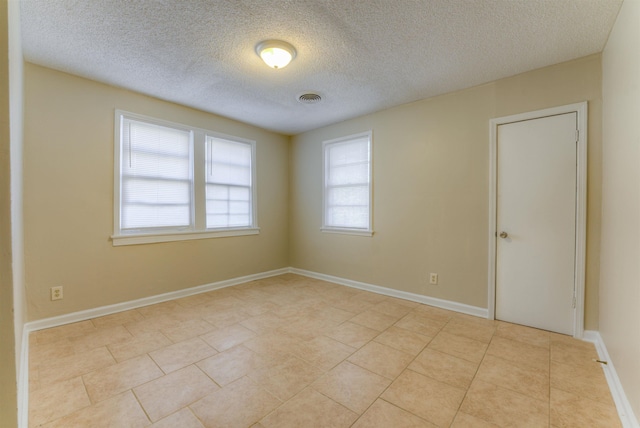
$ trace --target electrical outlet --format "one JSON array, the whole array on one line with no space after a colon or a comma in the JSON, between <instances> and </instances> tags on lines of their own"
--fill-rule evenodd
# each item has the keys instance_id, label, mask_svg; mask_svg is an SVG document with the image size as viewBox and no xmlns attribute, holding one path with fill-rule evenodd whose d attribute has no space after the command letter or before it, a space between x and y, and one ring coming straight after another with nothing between
<instances>
[{"instance_id":1,"label":"electrical outlet","mask_svg":"<svg viewBox=\"0 0 640 428\"><path fill-rule=\"evenodd\" d=\"M437 285L438 283L438 274L436 273L430 273L429 276L429 283L432 284Z\"/></svg>"},{"instance_id":2,"label":"electrical outlet","mask_svg":"<svg viewBox=\"0 0 640 428\"><path fill-rule=\"evenodd\" d=\"M50 292L51 290L51 299L52 301L59 300L63 299L63 287L61 286L57 286L55 287L51 287Z\"/></svg>"}]
</instances>

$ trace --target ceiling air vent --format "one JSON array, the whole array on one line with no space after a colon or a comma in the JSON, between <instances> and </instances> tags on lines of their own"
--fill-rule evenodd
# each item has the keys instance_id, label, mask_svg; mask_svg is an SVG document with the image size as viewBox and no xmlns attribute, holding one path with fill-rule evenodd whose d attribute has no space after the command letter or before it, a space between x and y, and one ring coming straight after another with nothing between
<instances>
[{"instance_id":1,"label":"ceiling air vent","mask_svg":"<svg viewBox=\"0 0 640 428\"><path fill-rule=\"evenodd\" d=\"M314 104L320 102L322 99L320 95L315 93L304 93L299 96L298 99L299 102L305 104Z\"/></svg>"}]
</instances>

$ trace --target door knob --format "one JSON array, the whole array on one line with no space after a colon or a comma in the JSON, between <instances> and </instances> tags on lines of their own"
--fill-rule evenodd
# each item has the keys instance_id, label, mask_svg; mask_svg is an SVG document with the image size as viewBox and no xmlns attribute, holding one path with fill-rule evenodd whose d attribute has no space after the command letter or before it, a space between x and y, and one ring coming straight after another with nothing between
<instances>
[{"instance_id":1,"label":"door knob","mask_svg":"<svg viewBox=\"0 0 640 428\"><path fill-rule=\"evenodd\" d=\"M504 239L508 237L508 233L504 231L503 231L499 234L500 238L502 238Z\"/></svg>"}]
</instances>

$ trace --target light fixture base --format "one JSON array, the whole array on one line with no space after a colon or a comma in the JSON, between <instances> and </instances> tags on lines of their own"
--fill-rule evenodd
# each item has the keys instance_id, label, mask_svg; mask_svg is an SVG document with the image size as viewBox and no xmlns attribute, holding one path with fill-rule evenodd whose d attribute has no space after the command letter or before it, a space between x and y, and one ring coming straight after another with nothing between
<instances>
[{"instance_id":1,"label":"light fixture base","mask_svg":"<svg viewBox=\"0 0 640 428\"><path fill-rule=\"evenodd\" d=\"M256 45L255 50L259 57L271 68L278 69L286 67L297 55L296 49L289 43L281 40L265 40Z\"/></svg>"}]
</instances>

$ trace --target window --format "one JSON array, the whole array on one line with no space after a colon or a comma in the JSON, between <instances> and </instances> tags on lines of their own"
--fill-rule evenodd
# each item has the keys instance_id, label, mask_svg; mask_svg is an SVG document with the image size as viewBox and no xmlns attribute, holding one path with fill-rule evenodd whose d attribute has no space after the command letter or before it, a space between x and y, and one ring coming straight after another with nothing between
<instances>
[{"instance_id":1,"label":"window","mask_svg":"<svg viewBox=\"0 0 640 428\"><path fill-rule=\"evenodd\" d=\"M116 111L115 204L113 245L121 245L238 235L254 234L258 233L255 209L255 142L120 111Z\"/></svg>"},{"instance_id":2,"label":"window","mask_svg":"<svg viewBox=\"0 0 640 428\"><path fill-rule=\"evenodd\" d=\"M206 156L207 168L206 181L207 213L206 220L207 228L234 227L247 227L251 225L252 213L252 148L249 144L207 136L207 152Z\"/></svg>"},{"instance_id":3,"label":"window","mask_svg":"<svg viewBox=\"0 0 640 428\"><path fill-rule=\"evenodd\" d=\"M371 184L371 145L372 133L369 132L323 142L324 171L324 186L323 201L324 209L322 230L329 232L372 235Z\"/></svg>"}]
</instances>

